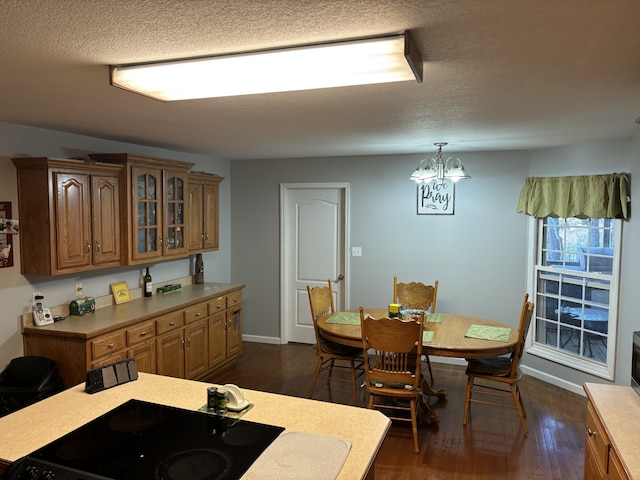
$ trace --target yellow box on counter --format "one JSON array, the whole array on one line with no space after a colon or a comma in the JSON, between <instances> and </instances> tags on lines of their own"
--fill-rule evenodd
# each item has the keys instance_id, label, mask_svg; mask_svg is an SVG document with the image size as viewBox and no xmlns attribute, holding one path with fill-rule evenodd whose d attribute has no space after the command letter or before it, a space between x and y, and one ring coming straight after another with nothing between
<instances>
[{"instance_id":1,"label":"yellow box on counter","mask_svg":"<svg viewBox=\"0 0 640 480\"><path fill-rule=\"evenodd\" d=\"M71 302L69 308L71 315L82 316L88 313L93 313L95 310L95 299L91 297L84 297L79 299L78 299Z\"/></svg>"}]
</instances>

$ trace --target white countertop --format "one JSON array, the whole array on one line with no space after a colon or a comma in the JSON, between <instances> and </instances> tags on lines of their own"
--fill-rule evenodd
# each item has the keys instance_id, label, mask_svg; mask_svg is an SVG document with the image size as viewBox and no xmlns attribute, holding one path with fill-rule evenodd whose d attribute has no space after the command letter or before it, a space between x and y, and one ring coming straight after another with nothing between
<instances>
[{"instance_id":1,"label":"white countertop","mask_svg":"<svg viewBox=\"0 0 640 480\"><path fill-rule=\"evenodd\" d=\"M139 379L95 394L84 393L84 384L78 385L36 404L0 418L0 462L7 464L24 456L133 398L192 410L196 410L206 404L206 388L213 384L150 374L140 373ZM241 418L251 421L281 426L288 430L333 436L351 442L351 449L337 480L360 480L366 477L390 426L390 420L378 411L343 405L243 389L244 395L255 406Z\"/></svg>"}]
</instances>

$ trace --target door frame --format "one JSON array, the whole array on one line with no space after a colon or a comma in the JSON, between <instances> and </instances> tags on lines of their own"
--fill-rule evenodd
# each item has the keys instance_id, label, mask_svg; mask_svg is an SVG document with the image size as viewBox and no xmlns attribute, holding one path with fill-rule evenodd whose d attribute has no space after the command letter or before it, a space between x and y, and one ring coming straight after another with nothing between
<instances>
[{"instance_id":1,"label":"door frame","mask_svg":"<svg viewBox=\"0 0 640 480\"><path fill-rule=\"evenodd\" d=\"M343 191L344 203L344 237L343 256L344 271L342 305L336 305L337 310L341 309L350 304L350 258L348 254L350 242L350 184L345 182L329 182L325 183L280 183L280 190L280 344L288 343L290 336L289 326L291 322L288 317L287 306L290 300L288 296L293 294L290 285L291 279L287 278L287 274L290 264L290 260L286 253L291 251L287 242L288 237L286 233L289 227L286 223L288 210L287 196L290 190L309 189L339 189Z\"/></svg>"}]
</instances>

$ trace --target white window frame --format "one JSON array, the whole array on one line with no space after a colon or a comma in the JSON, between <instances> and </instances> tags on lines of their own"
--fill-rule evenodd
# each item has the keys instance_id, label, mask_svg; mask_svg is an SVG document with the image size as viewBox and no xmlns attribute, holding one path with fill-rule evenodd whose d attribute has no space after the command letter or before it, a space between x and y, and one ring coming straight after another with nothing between
<instances>
[{"instance_id":1,"label":"white window frame","mask_svg":"<svg viewBox=\"0 0 640 480\"><path fill-rule=\"evenodd\" d=\"M561 350L535 341L536 323L539 318L536 308L527 342L527 353L534 355L577 370L612 381L614 380L617 337L619 282L621 256L622 220L615 218L614 253L613 257L612 274L606 278L610 281L609 312L609 322L607 334L607 356L605 364L593 361L583 357L564 352ZM544 220L530 217L529 230L528 265L529 291L533 291L533 299L538 298L537 280L538 268L542 266L543 224ZM557 269L558 271L571 275L577 273L570 270ZM584 272L584 276L587 280L595 275Z\"/></svg>"}]
</instances>

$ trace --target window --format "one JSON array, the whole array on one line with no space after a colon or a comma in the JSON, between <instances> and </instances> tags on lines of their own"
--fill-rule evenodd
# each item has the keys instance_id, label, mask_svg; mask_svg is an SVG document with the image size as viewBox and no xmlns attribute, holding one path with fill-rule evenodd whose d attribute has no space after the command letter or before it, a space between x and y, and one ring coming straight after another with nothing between
<instances>
[{"instance_id":1,"label":"window","mask_svg":"<svg viewBox=\"0 0 640 480\"><path fill-rule=\"evenodd\" d=\"M535 279L536 314L533 327L532 346L528 352L603 378L613 379L613 367L615 356L615 338L616 331L621 220L611 219L590 219L545 217L536 220L538 241L536 250Z\"/></svg>"}]
</instances>

